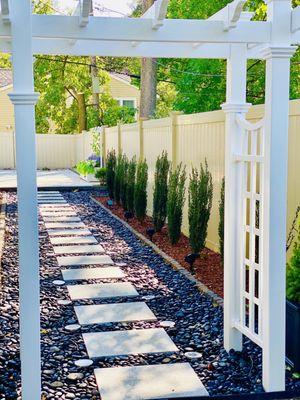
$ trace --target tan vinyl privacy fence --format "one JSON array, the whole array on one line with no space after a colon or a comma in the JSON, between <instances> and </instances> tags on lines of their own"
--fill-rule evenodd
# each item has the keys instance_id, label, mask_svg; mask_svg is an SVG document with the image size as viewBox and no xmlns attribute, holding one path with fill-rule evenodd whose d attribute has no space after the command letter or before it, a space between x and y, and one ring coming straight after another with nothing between
<instances>
[{"instance_id":1,"label":"tan vinyl privacy fence","mask_svg":"<svg viewBox=\"0 0 300 400\"><path fill-rule=\"evenodd\" d=\"M115 149L117 153L124 152L129 157L135 156L139 158L141 156L146 158L149 169L148 202L148 212L151 216L155 163L157 156L164 150L168 151L169 159L176 164L182 162L187 168L188 175L192 166L198 167L206 158L213 177L214 189L214 195L212 212L209 224L207 246L214 250L218 250L218 206L220 195L220 186L224 171L224 111L214 111L205 113L182 115L173 112L169 118L141 121L137 123L103 129L102 142L103 155L109 150ZM297 207L300 203L300 100L292 100L290 104L289 158L288 195L288 209L287 228L289 229ZM249 121L254 122L263 117L264 111L264 105L252 107L247 116ZM183 232L188 235L187 200L184 211Z\"/></svg>"},{"instance_id":2,"label":"tan vinyl privacy fence","mask_svg":"<svg viewBox=\"0 0 300 400\"><path fill-rule=\"evenodd\" d=\"M49 168L49 169L70 168L74 167L79 161L84 160L92 154L92 133L88 132L80 134L37 134L37 163L38 169ZM0 169L15 169L15 138L13 132L0 133Z\"/></svg>"}]
</instances>

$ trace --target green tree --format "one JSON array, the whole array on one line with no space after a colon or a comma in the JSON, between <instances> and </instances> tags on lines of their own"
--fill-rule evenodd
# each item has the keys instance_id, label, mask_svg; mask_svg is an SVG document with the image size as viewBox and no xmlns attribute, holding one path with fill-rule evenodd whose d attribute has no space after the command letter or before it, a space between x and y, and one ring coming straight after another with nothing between
<instances>
[{"instance_id":1,"label":"green tree","mask_svg":"<svg viewBox=\"0 0 300 400\"><path fill-rule=\"evenodd\" d=\"M200 165L200 173L194 167L190 176L189 193L189 208L188 212L189 224L189 239L192 250L195 253L199 253L204 249L207 235L207 229L212 205L213 189L212 176L208 169L207 163L205 160L205 166Z\"/></svg>"},{"instance_id":2,"label":"green tree","mask_svg":"<svg viewBox=\"0 0 300 400\"><path fill-rule=\"evenodd\" d=\"M134 196L135 186L136 166L136 159L134 156L129 163L128 166L127 182L126 191L126 204L127 210L133 213L134 213Z\"/></svg>"},{"instance_id":3,"label":"green tree","mask_svg":"<svg viewBox=\"0 0 300 400\"><path fill-rule=\"evenodd\" d=\"M170 171L169 178L167 206L168 233L172 245L175 245L179 241L181 233L182 220L183 212L183 208L185 200L185 189L186 173L185 168L182 168L182 164L180 164L172 171Z\"/></svg>"},{"instance_id":4,"label":"green tree","mask_svg":"<svg viewBox=\"0 0 300 400\"><path fill-rule=\"evenodd\" d=\"M153 219L154 227L156 231L161 231L162 227L164 226L167 214L167 207L168 185L168 175L170 167L170 162L168 161L168 157L167 152L163 151L161 155L159 155L156 162L154 183L153 204Z\"/></svg>"},{"instance_id":5,"label":"green tree","mask_svg":"<svg viewBox=\"0 0 300 400\"><path fill-rule=\"evenodd\" d=\"M136 216L140 222L145 219L147 206L147 192L148 172L148 168L146 160L140 160L138 163L137 168L135 188L134 195L134 207Z\"/></svg>"},{"instance_id":6,"label":"green tree","mask_svg":"<svg viewBox=\"0 0 300 400\"><path fill-rule=\"evenodd\" d=\"M120 182L120 199L124 210L127 211L127 192L128 174L129 160L125 154L123 154L122 159L121 165Z\"/></svg>"},{"instance_id":7,"label":"green tree","mask_svg":"<svg viewBox=\"0 0 300 400\"><path fill-rule=\"evenodd\" d=\"M221 184L220 198L219 205L219 223L218 227L219 241L219 247L222 260L223 263L224 261L224 223L225 203L225 178L223 177Z\"/></svg>"},{"instance_id":8,"label":"green tree","mask_svg":"<svg viewBox=\"0 0 300 400\"><path fill-rule=\"evenodd\" d=\"M108 152L106 160L106 180L109 196L112 199L114 199L114 188L115 180L116 160L116 155L114 150L113 150L109 152Z\"/></svg>"},{"instance_id":9,"label":"green tree","mask_svg":"<svg viewBox=\"0 0 300 400\"><path fill-rule=\"evenodd\" d=\"M114 198L118 205L119 203L120 205L120 188L122 176L123 162L123 157L120 153L117 158L116 168L114 186Z\"/></svg>"}]
</instances>

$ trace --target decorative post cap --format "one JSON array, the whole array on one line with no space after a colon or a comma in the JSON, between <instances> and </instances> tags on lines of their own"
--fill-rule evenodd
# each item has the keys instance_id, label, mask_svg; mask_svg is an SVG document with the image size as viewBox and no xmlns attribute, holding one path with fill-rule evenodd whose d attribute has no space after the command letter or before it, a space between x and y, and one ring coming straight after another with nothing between
<instances>
[{"instance_id":1,"label":"decorative post cap","mask_svg":"<svg viewBox=\"0 0 300 400\"><path fill-rule=\"evenodd\" d=\"M33 92L29 93L19 93L11 92L13 93L9 93L8 95L11 101L14 105L35 105L38 100L40 94L38 93Z\"/></svg>"},{"instance_id":2,"label":"decorative post cap","mask_svg":"<svg viewBox=\"0 0 300 400\"><path fill-rule=\"evenodd\" d=\"M291 58L297 49L297 46L283 46L279 47L275 46L272 46L264 48L260 51L265 60L267 60L271 58Z\"/></svg>"},{"instance_id":3,"label":"decorative post cap","mask_svg":"<svg viewBox=\"0 0 300 400\"><path fill-rule=\"evenodd\" d=\"M251 103L235 103L237 104L231 103L223 103L221 106L222 110L226 113L247 113L249 110L251 106Z\"/></svg>"}]
</instances>

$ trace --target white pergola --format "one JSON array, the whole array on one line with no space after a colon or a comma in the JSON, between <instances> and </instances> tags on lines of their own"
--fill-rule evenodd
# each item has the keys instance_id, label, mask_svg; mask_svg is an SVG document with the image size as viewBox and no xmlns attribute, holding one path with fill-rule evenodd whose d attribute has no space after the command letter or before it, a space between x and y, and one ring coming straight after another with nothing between
<instances>
[{"instance_id":1,"label":"white pergola","mask_svg":"<svg viewBox=\"0 0 300 400\"><path fill-rule=\"evenodd\" d=\"M20 308L20 332L22 379L22 399L27 400L40 400L41 383L40 370L40 327L39 260L35 139L35 105L39 94L34 92L33 75L33 54L51 54L143 57L210 58L227 59L227 101L221 106L226 114L226 167L225 244L224 349L242 350L242 334L261 346L263 353L263 385L266 391L283 391L285 387L285 261L287 164L288 150L288 118L290 59L300 41L300 6L292 10L291 0L265 0L268 7L267 22L251 21L252 13L242 11L246 0L235 0L208 20L179 20L165 19L168 0L157 0L142 18L116 18L88 17L90 0L80 0L76 16L37 15L31 14L31 0L1 0L0 50L12 54L14 90L9 96L15 107L15 114L18 190L19 236ZM266 59L265 118L254 125L244 119L250 105L246 103L247 59Z\"/></svg>"}]
</instances>

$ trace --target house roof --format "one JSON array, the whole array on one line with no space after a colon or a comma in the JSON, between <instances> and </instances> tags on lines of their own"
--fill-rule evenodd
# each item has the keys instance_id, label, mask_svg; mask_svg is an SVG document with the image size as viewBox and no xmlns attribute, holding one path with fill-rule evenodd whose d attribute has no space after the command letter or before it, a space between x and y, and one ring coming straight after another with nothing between
<instances>
[{"instance_id":1,"label":"house roof","mask_svg":"<svg viewBox=\"0 0 300 400\"><path fill-rule=\"evenodd\" d=\"M0 88L2 88L12 84L13 82L12 74L12 70L8 69L0 68Z\"/></svg>"},{"instance_id":2,"label":"house roof","mask_svg":"<svg viewBox=\"0 0 300 400\"><path fill-rule=\"evenodd\" d=\"M131 83L131 77L127 75L119 73L112 72L108 73L113 77L118 78L116 79L120 79L127 83Z\"/></svg>"},{"instance_id":3,"label":"house roof","mask_svg":"<svg viewBox=\"0 0 300 400\"><path fill-rule=\"evenodd\" d=\"M10 69L0 68L0 88L6 87L7 86L13 84L12 70ZM117 79L124 81L124 83L126 83L131 84L131 80L130 76L124 74L118 73L110 73L111 76L116 78Z\"/></svg>"}]
</instances>

